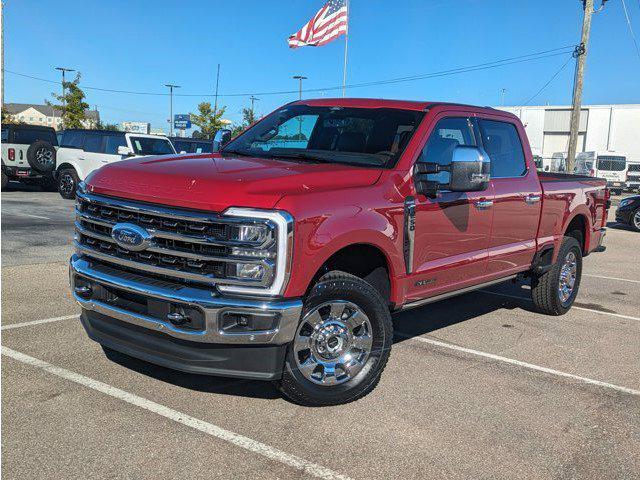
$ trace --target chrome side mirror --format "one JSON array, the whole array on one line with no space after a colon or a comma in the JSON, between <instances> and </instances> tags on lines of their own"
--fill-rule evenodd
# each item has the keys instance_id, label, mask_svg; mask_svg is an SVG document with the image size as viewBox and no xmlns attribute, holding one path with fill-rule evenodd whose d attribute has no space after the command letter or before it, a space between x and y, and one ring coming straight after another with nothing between
<instances>
[{"instance_id":1,"label":"chrome side mirror","mask_svg":"<svg viewBox=\"0 0 640 480\"><path fill-rule=\"evenodd\" d=\"M490 179L490 160L486 152L482 149L478 147L466 146L459 146L454 149L451 165L450 163L450 175L449 190L457 192L483 191L488 188Z\"/></svg>"}]
</instances>

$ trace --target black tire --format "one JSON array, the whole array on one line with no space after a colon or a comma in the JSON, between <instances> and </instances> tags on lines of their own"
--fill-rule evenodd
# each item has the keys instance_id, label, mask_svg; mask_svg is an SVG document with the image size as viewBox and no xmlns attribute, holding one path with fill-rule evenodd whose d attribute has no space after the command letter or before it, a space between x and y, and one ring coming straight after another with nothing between
<instances>
[{"instance_id":1,"label":"black tire","mask_svg":"<svg viewBox=\"0 0 640 480\"><path fill-rule=\"evenodd\" d=\"M46 174L50 173L55 169L56 163L56 150L50 143L41 140L37 140L28 147L26 155L27 160L30 166L39 173Z\"/></svg>"},{"instance_id":2,"label":"black tire","mask_svg":"<svg viewBox=\"0 0 640 480\"><path fill-rule=\"evenodd\" d=\"M575 238L565 236L561 244L560 250L556 262L550 270L543 274L532 279L532 299L537 310L544 314L557 316L565 314L571 307L578 293L581 279L582 265L582 252L580 243ZM561 274L566 261L570 260L571 258L575 258L575 272L573 286L568 297L562 300L560 290Z\"/></svg>"},{"instance_id":3,"label":"black tire","mask_svg":"<svg viewBox=\"0 0 640 480\"><path fill-rule=\"evenodd\" d=\"M632 229L638 232L640 232L640 207L639 207L632 213L629 220L629 224Z\"/></svg>"},{"instance_id":4,"label":"black tire","mask_svg":"<svg viewBox=\"0 0 640 480\"><path fill-rule=\"evenodd\" d=\"M63 198L68 199L75 199L76 190L80 180L74 168L64 168L58 172L57 179L58 191Z\"/></svg>"},{"instance_id":5,"label":"black tire","mask_svg":"<svg viewBox=\"0 0 640 480\"><path fill-rule=\"evenodd\" d=\"M1 189L4 191L8 185L9 179L7 175L3 172L1 172Z\"/></svg>"},{"instance_id":6,"label":"black tire","mask_svg":"<svg viewBox=\"0 0 640 480\"><path fill-rule=\"evenodd\" d=\"M295 403L307 406L327 406L347 403L363 397L375 388L387 363L393 341L393 328L390 312L386 302L375 288L360 278L340 271L333 271L322 276L305 299L302 318L311 310L330 301L342 301L354 304L367 316L371 326L372 343L370 353L361 370L347 381L333 385L320 385L311 381L302 374L296 360L293 342L288 346L283 373L279 386L282 393Z\"/></svg>"}]
</instances>

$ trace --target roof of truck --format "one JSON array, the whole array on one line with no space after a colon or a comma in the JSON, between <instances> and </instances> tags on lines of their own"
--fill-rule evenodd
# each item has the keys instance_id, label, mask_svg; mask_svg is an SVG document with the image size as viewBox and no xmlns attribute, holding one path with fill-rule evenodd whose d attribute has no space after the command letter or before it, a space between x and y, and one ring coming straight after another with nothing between
<instances>
[{"instance_id":1,"label":"roof of truck","mask_svg":"<svg viewBox=\"0 0 640 480\"><path fill-rule=\"evenodd\" d=\"M297 104L313 106L336 106L360 108L392 108L409 110L422 111L438 106L460 106L473 108L488 109L494 110L490 107L477 106L461 104L449 102L433 102L404 100L361 98L322 98L320 99L311 99L292 102L291 104Z\"/></svg>"}]
</instances>

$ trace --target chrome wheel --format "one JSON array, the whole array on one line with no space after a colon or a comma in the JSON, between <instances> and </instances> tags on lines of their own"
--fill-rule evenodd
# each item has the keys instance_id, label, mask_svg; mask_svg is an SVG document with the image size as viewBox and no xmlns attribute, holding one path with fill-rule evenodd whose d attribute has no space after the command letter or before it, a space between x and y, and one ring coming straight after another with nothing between
<instances>
[{"instance_id":1,"label":"chrome wheel","mask_svg":"<svg viewBox=\"0 0 640 480\"><path fill-rule=\"evenodd\" d=\"M61 173L59 180L59 189L60 193L68 196L72 194L74 190L75 186L75 182L73 176L68 173Z\"/></svg>"},{"instance_id":2,"label":"chrome wheel","mask_svg":"<svg viewBox=\"0 0 640 480\"><path fill-rule=\"evenodd\" d=\"M633 219L632 219L634 226L637 230L640 230L640 209L639 209L634 212Z\"/></svg>"},{"instance_id":3,"label":"chrome wheel","mask_svg":"<svg viewBox=\"0 0 640 480\"><path fill-rule=\"evenodd\" d=\"M293 345L294 353L298 368L305 378L318 385L329 386L343 383L355 377L362 369L370 356L373 340L371 324L366 314L356 305L347 301L332 301L321 304L309 311L303 318L297 330Z\"/></svg>"},{"instance_id":4,"label":"chrome wheel","mask_svg":"<svg viewBox=\"0 0 640 480\"><path fill-rule=\"evenodd\" d=\"M577 272L577 258L574 252L570 251L566 256L560 270L558 289L559 300L564 304L569 300L573 292L576 280Z\"/></svg>"}]
</instances>

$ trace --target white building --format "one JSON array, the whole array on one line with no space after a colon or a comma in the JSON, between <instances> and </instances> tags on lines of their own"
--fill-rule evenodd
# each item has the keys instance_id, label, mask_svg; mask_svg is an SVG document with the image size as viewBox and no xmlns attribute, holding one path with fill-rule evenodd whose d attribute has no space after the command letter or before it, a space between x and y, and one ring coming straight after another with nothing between
<instances>
[{"instance_id":1,"label":"white building","mask_svg":"<svg viewBox=\"0 0 640 480\"><path fill-rule=\"evenodd\" d=\"M629 161L640 162L640 104L621 104L617 105L583 105L581 113L578 144L578 151L611 151L626 154ZM550 158L555 152L567 152L569 139L571 106L527 106L525 107L496 107L515 114L519 117L525 126L531 146L538 149L544 158Z\"/></svg>"},{"instance_id":2,"label":"white building","mask_svg":"<svg viewBox=\"0 0 640 480\"><path fill-rule=\"evenodd\" d=\"M4 111L10 115L14 121L32 125L49 126L57 130L62 129L62 121L61 112L48 105L11 103L7 103L2 107ZM91 128L95 127L100 118L98 110L86 110L86 119L83 123L84 128Z\"/></svg>"}]
</instances>

